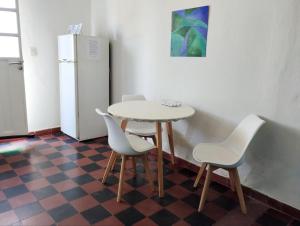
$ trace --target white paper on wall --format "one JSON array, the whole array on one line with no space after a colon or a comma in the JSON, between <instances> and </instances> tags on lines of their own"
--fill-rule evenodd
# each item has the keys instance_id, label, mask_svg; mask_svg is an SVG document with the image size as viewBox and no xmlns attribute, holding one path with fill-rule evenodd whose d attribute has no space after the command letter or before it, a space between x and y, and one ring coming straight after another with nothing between
<instances>
[{"instance_id":1,"label":"white paper on wall","mask_svg":"<svg viewBox=\"0 0 300 226\"><path fill-rule=\"evenodd\" d=\"M99 60L100 54L99 42L98 41L93 39L89 39L88 42L88 58L92 60Z\"/></svg>"}]
</instances>

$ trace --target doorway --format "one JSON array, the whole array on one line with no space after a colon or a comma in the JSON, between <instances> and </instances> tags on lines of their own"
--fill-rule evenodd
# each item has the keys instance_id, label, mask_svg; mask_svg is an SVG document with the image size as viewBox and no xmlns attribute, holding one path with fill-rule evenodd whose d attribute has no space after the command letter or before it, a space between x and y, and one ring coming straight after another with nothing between
<instances>
[{"instance_id":1,"label":"doorway","mask_svg":"<svg viewBox=\"0 0 300 226\"><path fill-rule=\"evenodd\" d=\"M23 67L23 60L21 47L21 38L19 13L18 0L0 0L0 137L27 135L28 133L27 118L26 110L25 91Z\"/></svg>"}]
</instances>

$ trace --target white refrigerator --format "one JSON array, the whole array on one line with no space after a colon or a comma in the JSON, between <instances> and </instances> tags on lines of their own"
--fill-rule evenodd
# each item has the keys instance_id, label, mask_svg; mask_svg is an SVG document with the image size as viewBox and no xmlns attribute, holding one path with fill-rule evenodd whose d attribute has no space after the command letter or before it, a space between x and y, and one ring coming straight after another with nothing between
<instances>
[{"instance_id":1,"label":"white refrigerator","mask_svg":"<svg viewBox=\"0 0 300 226\"><path fill-rule=\"evenodd\" d=\"M99 108L105 111L109 104L109 43L106 39L97 37L69 34L67 35L62 35L58 37L59 78L60 86L60 109L61 131L66 134L78 140L86 140L107 135L107 130L103 119L95 113L95 108Z\"/></svg>"}]
</instances>

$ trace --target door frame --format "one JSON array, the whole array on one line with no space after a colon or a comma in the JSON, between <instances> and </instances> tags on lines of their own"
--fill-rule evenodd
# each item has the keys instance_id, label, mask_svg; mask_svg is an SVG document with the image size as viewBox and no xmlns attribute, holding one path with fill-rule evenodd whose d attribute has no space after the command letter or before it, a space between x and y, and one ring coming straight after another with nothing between
<instances>
[{"instance_id":1,"label":"door frame","mask_svg":"<svg viewBox=\"0 0 300 226\"><path fill-rule=\"evenodd\" d=\"M0 7L0 11L9 12L14 12L16 13L17 25L17 33L1 33L0 31L0 36L14 37L18 37L19 57L0 57L0 61L5 61L8 63L8 67L10 67L10 64L21 64L19 65L23 67L22 69L22 73L24 86L24 104L25 110L24 114L26 121L25 123L26 125L27 134L21 135L15 135L1 136L0 139L12 138L23 137L31 137L35 135L29 134L28 127L27 107L26 100L25 84L23 58L22 46L21 29L20 19L19 4L19 0L14 0L15 2L15 8L4 8Z\"/></svg>"}]
</instances>

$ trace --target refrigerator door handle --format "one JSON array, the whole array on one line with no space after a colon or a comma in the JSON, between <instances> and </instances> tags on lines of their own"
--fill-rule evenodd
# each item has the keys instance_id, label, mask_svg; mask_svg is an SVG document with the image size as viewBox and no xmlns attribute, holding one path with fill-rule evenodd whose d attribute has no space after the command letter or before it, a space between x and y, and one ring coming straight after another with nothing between
<instances>
[{"instance_id":1,"label":"refrigerator door handle","mask_svg":"<svg viewBox=\"0 0 300 226\"><path fill-rule=\"evenodd\" d=\"M65 59L62 59L58 61L61 63L76 63L76 61L69 60Z\"/></svg>"}]
</instances>

